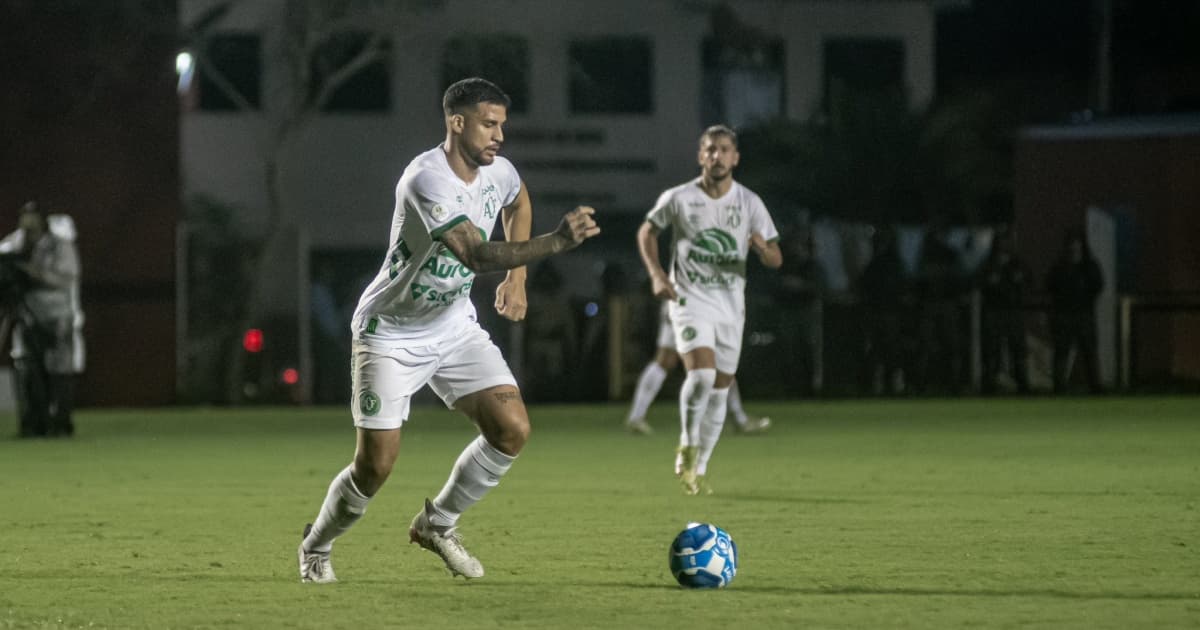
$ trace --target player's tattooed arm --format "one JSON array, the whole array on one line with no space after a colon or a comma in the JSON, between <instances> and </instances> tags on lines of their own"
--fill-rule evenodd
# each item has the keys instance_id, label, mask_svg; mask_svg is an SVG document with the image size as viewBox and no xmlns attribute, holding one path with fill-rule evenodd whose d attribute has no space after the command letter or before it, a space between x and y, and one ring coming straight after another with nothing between
<instances>
[{"instance_id":1,"label":"player's tattooed arm","mask_svg":"<svg viewBox=\"0 0 1200 630\"><path fill-rule=\"evenodd\" d=\"M581 206L563 216L557 229L529 240L516 242L499 242L483 240L477 227L468 221L460 223L443 234L440 239L462 263L477 273L481 273L511 269L539 259L575 248L585 240L599 234L600 230L593 217L595 211L592 207Z\"/></svg>"}]
</instances>

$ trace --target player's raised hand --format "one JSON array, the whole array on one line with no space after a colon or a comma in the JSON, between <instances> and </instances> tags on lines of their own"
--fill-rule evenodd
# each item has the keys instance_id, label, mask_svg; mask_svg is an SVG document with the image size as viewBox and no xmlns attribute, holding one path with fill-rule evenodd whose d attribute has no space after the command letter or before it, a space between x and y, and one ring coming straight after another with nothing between
<instances>
[{"instance_id":1,"label":"player's raised hand","mask_svg":"<svg viewBox=\"0 0 1200 630\"><path fill-rule=\"evenodd\" d=\"M585 240L600 233L600 229L596 223L593 216L595 212L594 208L586 206L581 206L565 214L556 230L556 234L567 243L565 249L572 249L580 244Z\"/></svg>"}]
</instances>

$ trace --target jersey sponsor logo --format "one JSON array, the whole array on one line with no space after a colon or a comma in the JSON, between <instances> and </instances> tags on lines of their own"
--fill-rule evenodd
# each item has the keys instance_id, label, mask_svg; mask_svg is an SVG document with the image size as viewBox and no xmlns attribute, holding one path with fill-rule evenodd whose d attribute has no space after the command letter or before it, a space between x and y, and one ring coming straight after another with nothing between
<instances>
[{"instance_id":1,"label":"jersey sponsor logo","mask_svg":"<svg viewBox=\"0 0 1200 630\"><path fill-rule=\"evenodd\" d=\"M381 410L381 401L378 395L369 390L364 390L359 396L359 407L362 414L366 416L374 416Z\"/></svg>"},{"instance_id":2,"label":"jersey sponsor logo","mask_svg":"<svg viewBox=\"0 0 1200 630\"><path fill-rule=\"evenodd\" d=\"M470 277L474 272L451 256L449 261L439 256L429 258L427 262L422 266L422 270L435 277L442 279L453 277Z\"/></svg>"},{"instance_id":3,"label":"jersey sponsor logo","mask_svg":"<svg viewBox=\"0 0 1200 630\"><path fill-rule=\"evenodd\" d=\"M410 286L410 291L413 301L421 301L431 303L435 306L448 306L452 304L462 297L469 295L474 282L468 282L457 288L443 291L430 286L413 282Z\"/></svg>"},{"instance_id":4,"label":"jersey sponsor logo","mask_svg":"<svg viewBox=\"0 0 1200 630\"><path fill-rule=\"evenodd\" d=\"M734 265L741 262L737 247L736 239L728 233L717 228L710 228L700 232L690 240L695 247L689 250L687 257L689 261L720 265Z\"/></svg>"},{"instance_id":5,"label":"jersey sponsor logo","mask_svg":"<svg viewBox=\"0 0 1200 630\"><path fill-rule=\"evenodd\" d=\"M686 275L690 283L694 285L727 287L732 286L734 281L732 275L719 273L712 275L707 275L692 271L686 271Z\"/></svg>"}]
</instances>

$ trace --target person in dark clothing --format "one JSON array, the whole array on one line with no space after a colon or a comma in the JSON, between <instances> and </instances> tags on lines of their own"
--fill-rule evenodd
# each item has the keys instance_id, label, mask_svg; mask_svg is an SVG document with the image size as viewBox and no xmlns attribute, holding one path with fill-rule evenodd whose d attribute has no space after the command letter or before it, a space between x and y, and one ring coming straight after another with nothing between
<instances>
[{"instance_id":1,"label":"person in dark clothing","mask_svg":"<svg viewBox=\"0 0 1200 630\"><path fill-rule=\"evenodd\" d=\"M908 283L898 251L894 232L884 226L874 233L872 240L873 254L858 281L858 291L863 308L864 380L874 393L900 394L904 389L905 369L902 339L907 304L909 300Z\"/></svg>"},{"instance_id":2,"label":"person in dark clothing","mask_svg":"<svg viewBox=\"0 0 1200 630\"><path fill-rule=\"evenodd\" d=\"M993 393L996 389L996 378L1001 372L1001 360L1006 349L1012 376L1020 393L1029 393L1029 386L1025 326L1022 308L1024 304L1026 290L1032 277L1029 267L1015 255L1011 232L1004 231L998 233L987 259L978 271L977 282L981 297L981 336L984 372L982 386L985 393Z\"/></svg>"},{"instance_id":3,"label":"person in dark clothing","mask_svg":"<svg viewBox=\"0 0 1200 630\"><path fill-rule=\"evenodd\" d=\"M1071 230L1065 237L1062 251L1047 276L1046 285L1052 299L1051 330L1053 341L1053 371L1054 391L1060 393L1067 390L1072 367L1072 352L1076 351L1083 364L1089 389L1094 393L1101 392L1097 347L1096 301L1104 286L1101 269L1089 250L1084 234L1079 230Z\"/></svg>"},{"instance_id":4,"label":"person in dark clothing","mask_svg":"<svg viewBox=\"0 0 1200 630\"><path fill-rule=\"evenodd\" d=\"M945 242L946 233L943 228L934 228L924 239L918 264L916 290L920 313L919 335L920 347L917 355L916 388L920 391L927 391L935 384L952 393L960 393L965 385L965 362L963 324L963 303L966 285L958 253Z\"/></svg>"},{"instance_id":5,"label":"person in dark clothing","mask_svg":"<svg viewBox=\"0 0 1200 630\"><path fill-rule=\"evenodd\" d=\"M774 286L784 366L797 394L812 395L821 387L821 350L823 322L822 302L827 284L824 269L815 256L813 236L810 230L804 228L782 240L785 251L784 261L778 272Z\"/></svg>"}]
</instances>

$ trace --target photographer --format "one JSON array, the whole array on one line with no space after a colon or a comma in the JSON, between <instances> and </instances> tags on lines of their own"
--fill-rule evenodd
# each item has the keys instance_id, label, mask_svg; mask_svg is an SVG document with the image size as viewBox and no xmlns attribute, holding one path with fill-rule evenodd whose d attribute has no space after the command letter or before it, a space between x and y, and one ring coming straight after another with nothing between
<instances>
[{"instance_id":1,"label":"photographer","mask_svg":"<svg viewBox=\"0 0 1200 630\"><path fill-rule=\"evenodd\" d=\"M65 215L44 216L35 202L28 202L20 210L17 230L0 241L0 306L3 310L5 330L12 328L12 353L21 437L70 436L74 430L71 418L75 377L83 369L82 314L79 299L80 257L74 243L75 229L70 217Z\"/></svg>"}]
</instances>

